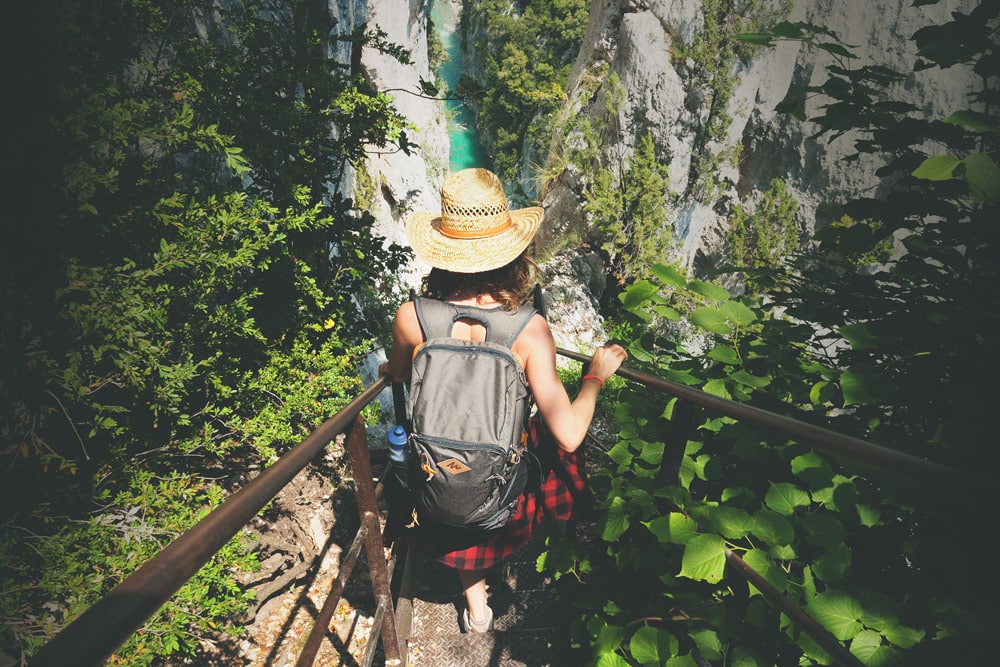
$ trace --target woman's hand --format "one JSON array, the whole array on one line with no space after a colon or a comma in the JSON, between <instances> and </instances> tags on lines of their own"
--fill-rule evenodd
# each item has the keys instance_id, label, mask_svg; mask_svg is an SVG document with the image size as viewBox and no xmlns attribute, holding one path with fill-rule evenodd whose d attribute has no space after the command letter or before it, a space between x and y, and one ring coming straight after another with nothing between
<instances>
[{"instance_id":1,"label":"woman's hand","mask_svg":"<svg viewBox=\"0 0 1000 667\"><path fill-rule=\"evenodd\" d=\"M585 375L595 375L601 379L602 384L616 372L627 357L627 353L624 348L616 344L612 344L602 346L596 349Z\"/></svg>"}]
</instances>

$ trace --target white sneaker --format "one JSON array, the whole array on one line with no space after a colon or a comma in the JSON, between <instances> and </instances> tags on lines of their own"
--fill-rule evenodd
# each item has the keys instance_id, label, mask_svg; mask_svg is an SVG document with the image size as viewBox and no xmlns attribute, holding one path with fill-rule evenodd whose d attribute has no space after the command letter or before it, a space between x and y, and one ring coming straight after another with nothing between
<instances>
[{"instance_id":1,"label":"white sneaker","mask_svg":"<svg viewBox=\"0 0 1000 667\"><path fill-rule=\"evenodd\" d=\"M491 608L487 606L487 618L482 620L473 620L470 615L469 611L467 607L463 610L462 620L463 620L464 631L468 633L484 633L493 631L494 627L494 616Z\"/></svg>"}]
</instances>

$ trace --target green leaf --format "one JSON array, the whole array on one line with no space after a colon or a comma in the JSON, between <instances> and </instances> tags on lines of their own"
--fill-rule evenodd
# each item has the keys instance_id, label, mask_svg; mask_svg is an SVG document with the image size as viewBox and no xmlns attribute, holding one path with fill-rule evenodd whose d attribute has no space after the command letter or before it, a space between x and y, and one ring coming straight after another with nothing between
<instances>
[{"instance_id":1,"label":"green leaf","mask_svg":"<svg viewBox=\"0 0 1000 667\"><path fill-rule=\"evenodd\" d=\"M996 117L980 112L968 110L961 110L953 113L942 121L942 122L963 126L977 132L986 133L1000 133L1000 122Z\"/></svg>"},{"instance_id":2,"label":"green leaf","mask_svg":"<svg viewBox=\"0 0 1000 667\"><path fill-rule=\"evenodd\" d=\"M711 583L718 583L721 579L724 572L726 546L724 540L717 535L701 534L689 541L686 546L683 554L681 571L678 575L697 580L702 580Z\"/></svg>"},{"instance_id":3,"label":"green leaf","mask_svg":"<svg viewBox=\"0 0 1000 667\"><path fill-rule=\"evenodd\" d=\"M902 648L907 649L911 648L921 642L924 638L926 634L924 630L915 629L901 625L892 625L881 629L887 640L893 644Z\"/></svg>"},{"instance_id":4,"label":"green leaf","mask_svg":"<svg viewBox=\"0 0 1000 667\"><path fill-rule=\"evenodd\" d=\"M755 376L743 370L740 370L733 373L729 376L731 380L745 386L753 388L760 388L765 387L771 383L772 379L766 376L762 377Z\"/></svg>"},{"instance_id":5,"label":"green leaf","mask_svg":"<svg viewBox=\"0 0 1000 667\"><path fill-rule=\"evenodd\" d=\"M824 380L814 384L810 391L810 401L815 405L822 405L831 403L836 392L835 387L831 382Z\"/></svg>"},{"instance_id":6,"label":"green leaf","mask_svg":"<svg viewBox=\"0 0 1000 667\"><path fill-rule=\"evenodd\" d=\"M801 524L805 532L807 541L818 546L829 549L841 544L846 536L847 532L840 521L834 516L828 513L814 513L803 517Z\"/></svg>"},{"instance_id":7,"label":"green leaf","mask_svg":"<svg viewBox=\"0 0 1000 667\"><path fill-rule=\"evenodd\" d=\"M601 532L601 536L603 540L610 542L617 540L628 528L630 524L627 512L627 502L618 495L612 501L603 520L603 524Z\"/></svg>"},{"instance_id":8,"label":"green leaf","mask_svg":"<svg viewBox=\"0 0 1000 667\"><path fill-rule=\"evenodd\" d=\"M846 594L835 591L828 591L819 594L809 601L805 609L810 616L828 630L836 638L841 641L848 641L860 632L863 626L859 621L865 610L858 602Z\"/></svg>"},{"instance_id":9,"label":"green leaf","mask_svg":"<svg viewBox=\"0 0 1000 667\"><path fill-rule=\"evenodd\" d=\"M723 656L723 646L717 634L714 630L707 628L696 630L691 632L689 636L693 639L703 656L709 660L721 660Z\"/></svg>"},{"instance_id":10,"label":"green leaf","mask_svg":"<svg viewBox=\"0 0 1000 667\"><path fill-rule=\"evenodd\" d=\"M658 292L658 286L647 280L638 280L630 285L623 294L619 297L624 307L628 310L633 310L648 303L653 295Z\"/></svg>"},{"instance_id":11,"label":"green leaf","mask_svg":"<svg viewBox=\"0 0 1000 667\"><path fill-rule=\"evenodd\" d=\"M693 312L691 316L691 322L695 325L710 332L722 335L727 335L731 333L731 328L725 316L718 309L705 307L700 307Z\"/></svg>"},{"instance_id":12,"label":"green leaf","mask_svg":"<svg viewBox=\"0 0 1000 667\"><path fill-rule=\"evenodd\" d=\"M827 582L840 581L850 568L852 555L849 547L842 543L836 545L816 558L813 565L813 570L817 578Z\"/></svg>"},{"instance_id":13,"label":"green leaf","mask_svg":"<svg viewBox=\"0 0 1000 667\"><path fill-rule=\"evenodd\" d=\"M978 203L992 203L1000 201L1000 168L989 155L979 152L967 156L964 161L967 177L974 201Z\"/></svg>"},{"instance_id":14,"label":"green leaf","mask_svg":"<svg viewBox=\"0 0 1000 667\"><path fill-rule=\"evenodd\" d=\"M655 305L652 309L655 314L669 321L677 321L681 319L681 316L679 312L673 308L662 305Z\"/></svg>"},{"instance_id":15,"label":"green leaf","mask_svg":"<svg viewBox=\"0 0 1000 667\"><path fill-rule=\"evenodd\" d=\"M844 399L843 407L854 405L875 404L882 402L888 393L884 382L875 374L877 369L861 367L851 367L841 373L840 384Z\"/></svg>"},{"instance_id":16,"label":"green leaf","mask_svg":"<svg viewBox=\"0 0 1000 667\"><path fill-rule=\"evenodd\" d=\"M619 626L604 623L596 632L595 641L595 646L598 651L616 651L621 645L623 637L623 629Z\"/></svg>"},{"instance_id":17,"label":"green leaf","mask_svg":"<svg viewBox=\"0 0 1000 667\"><path fill-rule=\"evenodd\" d=\"M624 658L614 651L607 651L599 654L595 663L594 662L595 667L630 667L629 663Z\"/></svg>"},{"instance_id":18,"label":"green leaf","mask_svg":"<svg viewBox=\"0 0 1000 667\"><path fill-rule=\"evenodd\" d=\"M706 393L727 399L733 398L726 387L725 379L715 379L707 382L703 385L702 390Z\"/></svg>"},{"instance_id":19,"label":"green leaf","mask_svg":"<svg viewBox=\"0 0 1000 667\"><path fill-rule=\"evenodd\" d=\"M941 155L926 158L917 169L912 172L913 177L934 181L939 181L948 180L954 177L953 172L962 161L950 155Z\"/></svg>"},{"instance_id":20,"label":"green leaf","mask_svg":"<svg viewBox=\"0 0 1000 667\"><path fill-rule=\"evenodd\" d=\"M749 566L760 574L773 586L779 591L784 592L787 585L787 576L784 570L773 562L768 556L765 551L758 549L752 549L744 554L742 558ZM757 595L761 593L751 583L751 595Z\"/></svg>"},{"instance_id":21,"label":"green leaf","mask_svg":"<svg viewBox=\"0 0 1000 667\"><path fill-rule=\"evenodd\" d=\"M653 264L651 270L654 275L667 285L679 287L687 287L687 280L673 267L661 264Z\"/></svg>"},{"instance_id":22,"label":"green leaf","mask_svg":"<svg viewBox=\"0 0 1000 667\"><path fill-rule=\"evenodd\" d=\"M767 507L783 516L792 516L797 508L808 506L810 502L809 494L791 483L784 482L771 485L765 496L765 503Z\"/></svg>"},{"instance_id":23,"label":"green leaf","mask_svg":"<svg viewBox=\"0 0 1000 667\"><path fill-rule=\"evenodd\" d=\"M794 529L790 521L778 513L768 509L763 508L754 515L755 527L752 532L759 538L772 545L781 546L790 544L795 536Z\"/></svg>"},{"instance_id":24,"label":"green leaf","mask_svg":"<svg viewBox=\"0 0 1000 667\"><path fill-rule=\"evenodd\" d=\"M733 540L741 538L751 532L755 527L755 522L748 512L740 508L726 506L708 507L707 513L709 520L724 537Z\"/></svg>"},{"instance_id":25,"label":"green leaf","mask_svg":"<svg viewBox=\"0 0 1000 667\"><path fill-rule=\"evenodd\" d=\"M736 350L732 347L723 345L719 345L708 352L707 356L711 359L729 365L739 365L741 362L740 358Z\"/></svg>"},{"instance_id":26,"label":"green leaf","mask_svg":"<svg viewBox=\"0 0 1000 667\"><path fill-rule=\"evenodd\" d=\"M715 284L699 280L693 280L688 283L688 288L697 293L713 301L722 302L728 301L731 297L730 293L724 288Z\"/></svg>"},{"instance_id":27,"label":"green leaf","mask_svg":"<svg viewBox=\"0 0 1000 667\"><path fill-rule=\"evenodd\" d=\"M686 544L698 534L698 527L696 521L685 515L674 511L664 516L658 517L648 522L642 522L656 537L660 543Z\"/></svg>"},{"instance_id":28,"label":"green leaf","mask_svg":"<svg viewBox=\"0 0 1000 667\"><path fill-rule=\"evenodd\" d=\"M644 626L635 632L629 644L629 649L634 659L642 663L660 664L676 653L679 647L679 642L674 635L659 628Z\"/></svg>"},{"instance_id":29,"label":"green leaf","mask_svg":"<svg viewBox=\"0 0 1000 667\"><path fill-rule=\"evenodd\" d=\"M890 647L883 644L881 636L876 632L869 630L863 630L854 637L850 645L850 652L860 660L868 667L879 667L892 664L895 658L895 651Z\"/></svg>"},{"instance_id":30,"label":"green leaf","mask_svg":"<svg viewBox=\"0 0 1000 667\"><path fill-rule=\"evenodd\" d=\"M839 327L839 333L850 343L852 348L856 350L870 349L879 347L879 343L877 337L871 333L867 325L863 323L858 323L854 324L849 324Z\"/></svg>"},{"instance_id":31,"label":"green leaf","mask_svg":"<svg viewBox=\"0 0 1000 667\"><path fill-rule=\"evenodd\" d=\"M722 304L720 310L726 317L731 322L739 326L747 326L756 321L757 317L753 311L742 303L730 300Z\"/></svg>"}]
</instances>

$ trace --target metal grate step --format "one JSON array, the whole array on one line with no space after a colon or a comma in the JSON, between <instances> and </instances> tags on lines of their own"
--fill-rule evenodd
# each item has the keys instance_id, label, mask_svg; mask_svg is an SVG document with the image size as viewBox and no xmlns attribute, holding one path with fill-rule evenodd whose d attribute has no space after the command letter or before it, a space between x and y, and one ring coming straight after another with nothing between
<instances>
[{"instance_id":1,"label":"metal grate step","mask_svg":"<svg viewBox=\"0 0 1000 667\"><path fill-rule=\"evenodd\" d=\"M442 667L488 666L537 667L570 665L567 634L557 618L554 594L547 588L548 580L536 571L536 560L544 545L544 538L536 536L503 564L488 573L489 603L494 612L494 632L482 634L462 634L460 622L464 601L457 574L453 570L412 552L410 557L415 559L416 584L412 599L412 621L407 642L407 665Z\"/></svg>"}]
</instances>

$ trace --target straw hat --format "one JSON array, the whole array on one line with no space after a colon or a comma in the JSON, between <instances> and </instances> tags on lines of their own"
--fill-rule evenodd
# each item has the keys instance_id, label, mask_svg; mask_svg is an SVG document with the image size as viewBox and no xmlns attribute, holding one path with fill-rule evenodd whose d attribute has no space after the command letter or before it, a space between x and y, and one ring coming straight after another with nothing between
<instances>
[{"instance_id":1,"label":"straw hat","mask_svg":"<svg viewBox=\"0 0 1000 667\"><path fill-rule=\"evenodd\" d=\"M415 212L410 215L406 227L411 245L418 256L433 267L460 273L476 273L501 267L515 259L529 244L538 228L543 216L543 209L538 206L511 211L498 176L485 169L473 168L456 172L446 178L442 187L440 212Z\"/></svg>"}]
</instances>

